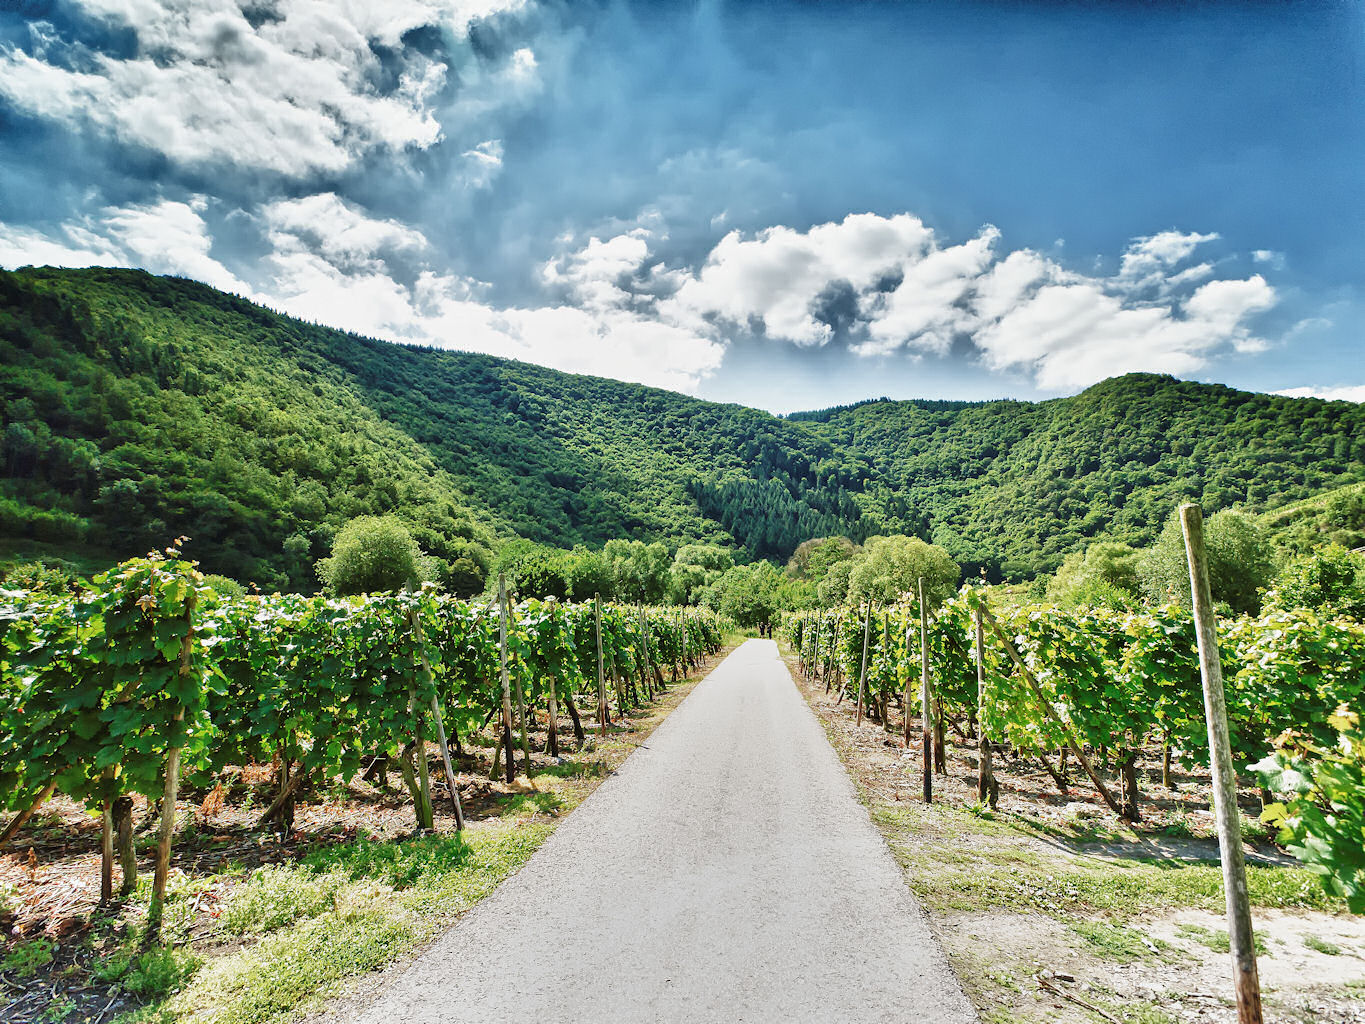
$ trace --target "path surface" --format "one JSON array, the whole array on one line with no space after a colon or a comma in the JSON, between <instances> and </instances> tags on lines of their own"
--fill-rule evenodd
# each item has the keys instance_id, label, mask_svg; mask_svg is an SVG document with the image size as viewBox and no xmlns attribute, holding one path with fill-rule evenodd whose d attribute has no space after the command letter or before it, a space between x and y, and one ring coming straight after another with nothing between
<instances>
[{"instance_id":1,"label":"path surface","mask_svg":"<svg viewBox=\"0 0 1365 1024\"><path fill-rule=\"evenodd\" d=\"M568 818L523 868L468 914L374 997L358 1018L364 1024L407 1022L759 1022L972 1022L974 1015L927 924L818 723L792 682L773 641L748 640L715 669L611 778Z\"/></svg>"}]
</instances>

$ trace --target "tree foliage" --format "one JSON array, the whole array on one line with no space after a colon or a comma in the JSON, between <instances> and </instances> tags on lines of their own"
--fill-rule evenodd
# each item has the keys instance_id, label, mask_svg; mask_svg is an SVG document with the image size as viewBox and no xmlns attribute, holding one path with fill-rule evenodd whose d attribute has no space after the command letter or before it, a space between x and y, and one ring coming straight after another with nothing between
<instances>
[{"instance_id":1,"label":"tree foliage","mask_svg":"<svg viewBox=\"0 0 1365 1024\"><path fill-rule=\"evenodd\" d=\"M461 594L483 589L497 541L520 537L563 550L601 548L610 541L720 545L752 558L787 560L811 537L916 536L941 547L972 576L1018 580L1056 569L1065 555L1100 537L1140 546L1153 542L1170 507L1191 498L1211 512L1236 505L1255 512L1361 479L1365 462L1365 406L1256 394L1139 373L1103 382L1080 395L1044 403L878 402L785 418L609 380L567 374L493 357L388 344L300 322L190 281L100 268L0 273L0 538L46 543L58 554L98 552L105 565L188 534L188 551L206 570L270 590L315 586L311 568L346 522L359 516L398 516L431 559L433 576ZM1365 543L1365 495L1346 490L1294 526L1304 537Z\"/></svg>"},{"instance_id":2,"label":"tree foliage","mask_svg":"<svg viewBox=\"0 0 1365 1024\"><path fill-rule=\"evenodd\" d=\"M1253 613L1260 607L1261 591L1270 584L1277 570L1276 554L1263 527L1252 517L1234 510L1224 510L1209 517L1205 525L1205 539L1211 593L1215 601L1224 603L1237 613ZM1189 568L1180 521L1177 512L1172 512L1158 540L1140 561L1139 571L1145 596L1155 606L1175 599L1187 608L1190 604Z\"/></svg>"},{"instance_id":3,"label":"tree foliage","mask_svg":"<svg viewBox=\"0 0 1365 1024\"><path fill-rule=\"evenodd\" d=\"M403 524L393 517L359 517L343 527L334 540L331 556L318 561L317 572L332 594L344 595L391 592L418 585L427 579L429 569L420 547Z\"/></svg>"}]
</instances>

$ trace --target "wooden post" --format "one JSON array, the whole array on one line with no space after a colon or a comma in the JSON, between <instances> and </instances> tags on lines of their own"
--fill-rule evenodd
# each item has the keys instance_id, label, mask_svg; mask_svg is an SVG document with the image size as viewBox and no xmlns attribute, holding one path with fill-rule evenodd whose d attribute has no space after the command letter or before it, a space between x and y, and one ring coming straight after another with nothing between
<instances>
[{"instance_id":1,"label":"wooden post","mask_svg":"<svg viewBox=\"0 0 1365 1024\"><path fill-rule=\"evenodd\" d=\"M417 761L418 789L416 805L416 820L419 828L429 830L434 827L430 790L430 778L424 731L421 714L414 689L410 689L409 711L411 716L413 735L413 751Z\"/></svg>"},{"instance_id":2,"label":"wooden post","mask_svg":"<svg viewBox=\"0 0 1365 1024\"><path fill-rule=\"evenodd\" d=\"M904 747L908 748L911 740L913 717L910 710L913 706L913 691L912 678L907 670L903 696L903 732L902 739ZM907 660L913 648L913 636L911 623L909 618L908 609L903 607L902 615L905 649L905 656ZM906 595L902 595L903 600Z\"/></svg>"},{"instance_id":3,"label":"wooden post","mask_svg":"<svg viewBox=\"0 0 1365 1024\"><path fill-rule=\"evenodd\" d=\"M457 783L449 750L449 746L438 699L433 691L430 702L430 707L435 725L447 783L456 819L457 831L464 829L464 820ZM432 686L433 674L424 649L419 646L420 666L428 687ZM418 628L418 620L415 608L410 614L410 620L415 635Z\"/></svg>"},{"instance_id":4,"label":"wooden post","mask_svg":"<svg viewBox=\"0 0 1365 1024\"><path fill-rule=\"evenodd\" d=\"M106 798L102 803L101 808L102 831L101 838L101 887L100 904L111 901L113 894L114 827L111 800ZM112 768L105 770L105 780L112 780Z\"/></svg>"},{"instance_id":5,"label":"wooden post","mask_svg":"<svg viewBox=\"0 0 1365 1024\"><path fill-rule=\"evenodd\" d=\"M523 753L524 773L529 780L532 770L528 730L528 714L520 672L514 677L514 685L520 724L520 732L521 748ZM504 618L510 615L510 611L507 607L507 599L505 589L503 593L504 607Z\"/></svg>"},{"instance_id":6,"label":"wooden post","mask_svg":"<svg viewBox=\"0 0 1365 1024\"><path fill-rule=\"evenodd\" d=\"M550 757L559 758L558 733L558 709L557 688L555 674L551 672L548 679L547 702L547 729L546 754Z\"/></svg>"},{"instance_id":7,"label":"wooden post","mask_svg":"<svg viewBox=\"0 0 1365 1024\"><path fill-rule=\"evenodd\" d=\"M442 755L445 774L455 816L457 830L462 830L465 825L459 793L442 716L437 698L433 695L431 701L431 709L436 728L438 741Z\"/></svg>"},{"instance_id":8,"label":"wooden post","mask_svg":"<svg viewBox=\"0 0 1365 1024\"><path fill-rule=\"evenodd\" d=\"M113 822L116 833L116 846L120 860L121 874L120 896L127 896L135 890L137 884L138 868L133 836L133 798L124 794L115 800L112 808Z\"/></svg>"},{"instance_id":9,"label":"wooden post","mask_svg":"<svg viewBox=\"0 0 1365 1024\"><path fill-rule=\"evenodd\" d=\"M866 607L864 622L863 640L857 704L856 725L861 726L863 716L870 630L871 600Z\"/></svg>"},{"instance_id":10,"label":"wooden post","mask_svg":"<svg viewBox=\"0 0 1365 1024\"><path fill-rule=\"evenodd\" d=\"M594 616L596 643L598 698L598 719L600 735L605 738L607 727L609 723L602 638L602 623L601 616L600 595L594 594Z\"/></svg>"},{"instance_id":11,"label":"wooden post","mask_svg":"<svg viewBox=\"0 0 1365 1024\"><path fill-rule=\"evenodd\" d=\"M1239 1024L1262 1024L1262 1008L1240 829L1235 770L1233 765L1214 610L1210 590L1204 541L1202 512L1196 504L1184 504L1179 510L1188 558L1195 625L1210 746L1214 804L1223 876Z\"/></svg>"},{"instance_id":12,"label":"wooden post","mask_svg":"<svg viewBox=\"0 0 1365 1024\"><path fill-rule=\"evenodd\" d=\"M997 805L999 788L993 774L992 749L985 725L984 711L985 697L984 642L984 629L980 608L974 614L976 664L978 689L977 722L979 759L978 800L993 808Z\"/></svg>"},{"instance_id":13,"label":"wooden post","mask_svg":"<svg viewBox=\"0 0 1365 1024\"><path fill-rule=\"evenodd\" d=\"M162 819L154 871L153 888L148 914L148 934L154 936L159 932L169 871L169 865L175 818L175 806L178 793L179 767L181 748L173 745L168 752L165 768L165 778L162 802ZM182 706L176 713L174 720L176 729L183 721L184 711Z\"/></svg>"},{"instance_id":14,"label":"wooden post","mask_svg":"<svg viewBox=\"0 0 1365 1024\"><path fill-rule=\"evenodd\" d=\"M28 806L16 815L0 834L0 846L4 845L10 841L38 808L51 797L57 787L57 783L53 781L48 783Z\"/></svg>"},{"instance_id":15,"label":"wooden post","mask_svg":"<svg viewBox=\"0 0 1365 1024\"><path fill-rule=\"evenodd\" d=\"M501 697L505 738L504 743L506 758L505 782L512 783L516 777L512 750L514 731L507 649L507 595L505 575L499 574L499 596L500 610L499 629Z\"/></svg>"},{"instance_id":16,"label":"wooden post","mask_svg":"<svg viewBox=\"0 0 1365 1024\"><path fill-rule=\"evenodd\" d=\"M920 627L921 692L923 767L923 798L926 803L932 803L933 745L933 714L931 702L927 644L927 610L924 591L924 580L921 576L918 580L918 596Z\"/></svg>"},{"instance_id":17,"label":"wooden post","mask_svg":"<svg viewBox=\"0 0 1365 1024\"><path fill-rule=\"evenodd\" d=\"M169 748L165 768L165 782L162 803L162 820L154 872L153 890L149 907L147 933L150 938L159 934L169 870L169 865L175 820L175 806L178 790L181 747L176 745ZM191 591L186 603L187 629L179 654L179 675L190 675L194 630L192 617L196 602L195 592ZM184 719L183 703L175 712L173 730L178 732Z\"/></svg>"},{"instance_id":18,"label":"wooden post","mask_svg":"<svg viewBox=\"0 0 1365 1024\"><path fill-rule=\"evenodd\" d=\"M650 699L653 700L655 696L651 679L651 674L649 644L649 633L647 615L642 605L637 613L640 627L643 665L646 690Z\"/></svg>"}]
</instances>

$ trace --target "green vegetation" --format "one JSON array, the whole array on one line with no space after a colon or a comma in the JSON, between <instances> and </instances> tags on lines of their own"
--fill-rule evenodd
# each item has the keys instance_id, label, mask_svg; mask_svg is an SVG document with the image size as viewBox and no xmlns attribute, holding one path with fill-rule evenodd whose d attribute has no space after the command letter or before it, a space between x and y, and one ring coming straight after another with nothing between
<instances>
[{"instance_id":1,"label":"green vegetation","mask_svg":"<svg viewBox=\"0 0 1365 1024\"><path fill-rule=\"evenodd\" d=\"M1336 734L1335 744L1316 739L1309 732L1285 732L1277 742L1277 750L1253 767L1269 790L1285 796L1284 801L1267 806L1262 819L1280 827L1279 838L1296 857L1320 875L1325 889L1344 900L1353 913L1365 913L1365 737L1358 714L1343 703L1326 723Z\"/></svg>"},{"instance_id":2,"label":"green vegetation","mask_svg":"<svg viewBox=\"0 0 1365 1024\"><path fill-rule=\"evenodd\" d=\"M1255 511L1360 480L1365 462L1365 407L1262 395L1148 375L1110 379L1073 398L1037 403L878 402L788 418L484 356L391 345L299 322L192 282L129 271L32 269L0 275L0 540L60 560L112 563L185 536L204 570L270 589L311 590L319 585L314 569L346 522L362 516L397 516L430 559L431 577L460 595L482 589L497 544L518 537L566 552L624 538L650 545L720 544L741 557L786 559L810 537L904 534L937 544L970 575L1021 580L1053 569L1092 538L1147 545L1180 499L1195 498L1210 512L1236 505ZM1351 542L1365 526L1360 488L1302 512L1291 532Z\"/></svg>"},{"instance_id":3,"label":"green vegetation","mask_svg":"<svg viewBox=\"0 0 1365 1024\"><path fill-rule=\"evenodd\" d=\"M381 967L436 932L454 914L474 904L522 864L553 830L553 824L521 822L490 826L471 833L418 836L407 840L377 842L366 840L313 852L299 864L254 872L234 891L222 917L224 933L260 935L261 940L227 956L215 958L169 999L157 999L139 1015L142 1020L170 1020L209 1015L220 1024L257 1024L326 996L343 979ZM147 996L163 997L174 990L169 987Z\"/></svg>"},{"instance_id":4,"label":"green vegetation","mask_svg":"<svg viewBox=\"0 0 1365 1024\"><path fill-rule=\"evenodd\" d=\"M1254 613L1260 606L1260 592L1269 585L1277 570L1276 553L1262 527L1251 517L1232 510L1224 510L1209 517L1204 527L1210 587L1213 598L1237 613ZM1173 510L1155 545L1140 558L1137 568L1147 600L1155 606L1174 600L1187 607L1190 603L1190 578L1184 540L1178 515Z\"/></svg>"},{"instance_id":5,"label":"green vegetation","mask_svg":"<svg viewBox=\"0 0 1365 1024\"><path fill-rule=\"evenodd\" d=\"M406 587L415 587L426 580L428 572L423 553L403 523L395 518L366 516L352 520L339 531L333 543L331 556L318 562L317 571L330 592L341 596L400 590Z\"/></svg>"},{"instance_id":6,"label":"green vegetation","mask_svg":"<svg viewBox=\"0 0 1365 1024\"><path fill-rule=\"evenodd\" d=\"M8 950L0 962L0 971L14 971L19 978L31 977L41 967L51 962L55 945L50 939L37 938L31 940L15 942Z\"/></svg>"},{"instance_id":7,"label":"green vegetation","mask_svg":"<svg viewBox=\"0 0 1365 1024\"><path fill-rule=\"evenodd\" d=\"M1138 960L1159 957L1163 949L1170 949L1167 943L1150 940L1139 931L1123 926L1103 921L1078 921L1070 925L1072 931L1084 938L1095 953L1104 959L1120 963L1130 963Z\"/></svg>"},{"instance_id":8,"label":"green vegetation","mask_svg":"<svg viewBox=\"0 0 1365 1024\"><path fill-rule=\"evenodd\" d=\"M1326 955L1334 956L1341 955L1342 951L1341 947L1335 944L1315 936L1310 935L1304 938L1304 945L1308 948Z\"/></svg>"},{"instance_id":9,"label":"green vegetation","mask_svg":"<svg viewBox=\"0 0 1365 1024\"><path fill-rule=\"evenodd\" d=\"M1180 934L1218 953L1227 953L1231 950L1229 933L1224 929L1213 929L1193 924L1179 924L1176 929ZM1260 956L1269 955L1269 949L1258 934L1254 939L1255 953Z\"/></svg>"},{"instance_id":10,"label":"green vegetation","mask_svg":"<svg viewBox=\"0 0 1365 1024\"><path fill-rule=\"evenodd\" d=\"M1297 556L1288 562L1275 580L1273 589L1266 595L1265 604L1267 608L1279 610L1306 608L1317 610L1327 615L1365 620L1365 555L1355 554L1336 544L1332 544L1322 549Z\"/></svg>"}]
</instances>

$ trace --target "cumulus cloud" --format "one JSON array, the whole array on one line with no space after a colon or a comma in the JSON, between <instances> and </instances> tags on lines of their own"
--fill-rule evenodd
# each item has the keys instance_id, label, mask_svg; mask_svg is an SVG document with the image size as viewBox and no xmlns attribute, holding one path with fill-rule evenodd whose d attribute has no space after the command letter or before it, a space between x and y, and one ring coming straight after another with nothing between
<instances>
[{"instance_id":1,"label":"cumulus cloud","mask_svg":"<svg viewBox=\"0 0 1365 1024\"><path fill-rule=\"evenodd\" d=\"M924 253L932 240L932 232L917 218L905 213L886 218L871 214L851 214L841 222L818 225L803 233L787 227L770 227L747 241L739 230L728 233L712 251L700 271L682 284L664 311L673 319L698 326L707 321L721 321L737 326L757 325L770 337L810 346L826 344L833 335L832 327L815 316L814 299L840 281L862 294Z\"/></svg>"},{"instance_id":2,"label":"cumulus cloud","mask_svg":"<svg viewBox=\"0 0 1365 1024\"><path fill-rule=\"evenodd\" d=\"M1258 351L1267 344L1252 333L1250 323L1277 301L1274 290L1259 273L1246 280L1207 280L1215 270L1209 261L1182 268L1199 246L1216 239L1217 235L1168 231L1133 240L1122 255L1118 272L1109 277L1077 273L1032 249L999 254L1000 231L988 225L974 238L956 245L945 244L920 220L904 213L891 218L862 213L800 232L786 227L769 228L748 239L736 231L725 236L696 273L684 274L676 293L657 307L669 321L719 333L749 330L804 346L825 345L842 329L855 354L884 357L901 350L915 356L948 354L959 339L991 370L1029 370L1042 388L1058 390L1084 386L1108 376L1136 370L1188 373L1201 367L1218 350ZM848 314L841 323L828 314L832 296Z\"/></svg>"},{"instance_id":3,"label":"cumulus cloud","mask_svg":"<svg viewBox=\"0 0 1365 1024\"><path fill-rule=\"evenodd\" d=\"M511 356L575 372L596 373L689 391L718 369L727 347L748 331L808 348L839 338L858 356L945 356L958 344L989 370L1030 373L1041 388L1058 391L1082 387L1111 375L1138 370L1186 374L1199 370L1218 351L1256 352L1267 344L1252 331L1256 317L1276 305L1276 292L1263 276L1208 280L1212 265L1180 266L1210 236L1170 232L1134 241L1111 277L1079 273L1034 250L999 252L1000 232L989 225L965 243L945 244L916 216L857 214L802 231L779 225L753 235L728 232L698 264L669 266L657 251L668 240L666 226L654 212L606 237L560 238L560 253L540 264L541 303L499 304L490 298L491 286L444 269L422 231L326 192L263 204L251 217L265 244L253 290L213 257L203 197L105 209L98 216L68 223L52 237L0 226L0 255L10 264L57 256L56 262L104 262L185 274L246 294L295 315L382 338Z\"/></svg>"},{"instance_id":4,"label":"cumulus cloud","mask_svg":"<svg viewBox=\"0 0 1365 1024\"><path fill-rule=\"evenodd\" d=\"M1365 402L1365 384L1352 386L1298 387L1279 390L1273 393L1290 397L1308 397L1334 401Z\"/></svg>"},{"instance_id":5,"label":"cumulus cloud","mask_svg":"<svg viewBox=\"0 0 1365 1024\"><path fill-rule=\"evenodd\" d=\"M184 202L162 200L149 203L104 208L93 216L63 224L53 235L27 228L0 223L0 266L48 265L72 267L101 266L141 267L152 272L190 277L227 291L250 295L251 289L209 253L213 244L202 214L207 202L203 196L195 196Z\"/></svg>"},{"instance_id":6,"label":"cumulus cloud","mask_svg":"<svg viewBox=\"0 0 1365 1024\"><path fill-rule=\"evenodd\" d=\"M30 115L162 154L177 164L202 168L230 165L295 177L343 171L368 152L430 148L443 136L433 106L449 80L447 63L402 43L409 30L431 25L462 36L474 20L520 6L520 0L428 0L401 4L319 3L308 0L278 0L267 17L253 20L234 0L81 0L77 7L88 17L133 34L136 44L131 55L110 53L40 34L29 52L14 47L0 51L0 98ZM504 72L517 80L535 76L535 60L529 51L514 53Z\"/></svg>"}]
</instances>

